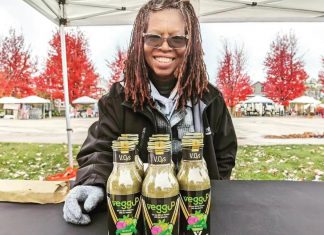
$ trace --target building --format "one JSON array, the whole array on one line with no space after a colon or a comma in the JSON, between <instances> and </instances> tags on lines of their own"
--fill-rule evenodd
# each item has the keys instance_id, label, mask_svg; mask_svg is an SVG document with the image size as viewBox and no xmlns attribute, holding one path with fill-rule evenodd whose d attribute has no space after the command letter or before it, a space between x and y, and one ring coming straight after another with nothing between
<instances>
[{"instance_id":1,"label":"building","mask_svg":"<svg viewBox=\"0 0 324 235\"><path fill-rule=\"evenodd\" d=\"M257 83L256 81L253 85L252 83L252 87L253 93L248 96L248 98L250 98L256 96L265 96L264 91L264 87L263 82L262 84L259 80Z\"/></svg>"}]
</instances>

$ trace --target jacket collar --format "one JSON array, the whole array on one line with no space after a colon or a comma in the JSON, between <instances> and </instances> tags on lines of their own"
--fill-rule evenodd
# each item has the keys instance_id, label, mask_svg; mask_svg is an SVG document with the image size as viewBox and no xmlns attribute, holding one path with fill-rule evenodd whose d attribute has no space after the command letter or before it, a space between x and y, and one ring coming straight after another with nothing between
<instances>
[{"instance_id":1,"label":"jacket collar","mask_svg":"<svg viewBox=\"0 0 324 235\"><path fill-rule=\"evenodd\" d=\"M221 93L216 87L209 83L207 89L208 87L208 92L205 92L201 100L206 106L207 107L218 97L222 97L222 95ZM137 110L137 112L143 112L147 115L151 116L153 115L151 109L150 111L150 107L146 104L143 110ZM133 109L133 103L130 101L128 101L124 100L122 104L122 105L131 109ZM123 93L124 96L124 89L122 85L123 84L118 84L119 87L118 92ZM189 106L193 106L191 102L187 102L188 107Z\"/></svg>"},{"instance_id":2,"label":"jacket collar","mask_svg":"<svg viewBox=\"0 0 324 235\"><path fill-rule=\"evenodd\" d=\"M221 93L216 87L209 83L207 87L209 91L204 93L202 98L201 100L206 106L207 107L218 97L222 97L222 95Z\"/></svg>"}]
</instances>

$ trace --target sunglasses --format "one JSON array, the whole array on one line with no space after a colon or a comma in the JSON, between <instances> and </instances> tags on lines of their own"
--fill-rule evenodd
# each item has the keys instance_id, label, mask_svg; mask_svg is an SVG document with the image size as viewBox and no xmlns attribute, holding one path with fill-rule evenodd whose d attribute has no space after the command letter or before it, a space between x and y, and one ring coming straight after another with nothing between
<instances>
[{"instance_id":1,"label":"sunglasses","mask_svg":"<svg viewBox=\"0 0 324 235\"><path fill-rule=\"evenodd\" d=\"M143 33L144 43L148 46L155 48L160 48L165 40L166 40L169 46L170 47L174 49L182 48L186 46L188 41L189 37L188 35L180 36L175 36L163 37L160 35L153 34L147 33Z\"/></svg>"}]
</instances>

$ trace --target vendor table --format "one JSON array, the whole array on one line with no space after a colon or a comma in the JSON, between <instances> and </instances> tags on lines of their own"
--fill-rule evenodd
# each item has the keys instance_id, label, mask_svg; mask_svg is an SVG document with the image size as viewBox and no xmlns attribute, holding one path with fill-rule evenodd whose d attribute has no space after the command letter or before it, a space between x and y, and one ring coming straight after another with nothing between
<instances>
[{"instance_id":1,"label":"vendor table","mask_svg":"<svg viewBox=\"0 0 324 235\"><path fill-rule=\"evenodd\" d=\"M301 235L324 234L324 182L300 182L278 181L212 181L212 188L211 231L211 235ZM4 203L0 203L0 219L1 223L0 230L0 235L84 235L89 234L96 235L107 234L106 212L99 212L92 215L92 223L87 226L78 226L66 223L62 217L62 208L63 204L50 204L44 205L30 204Z\"/></svg>"}]
</instances>

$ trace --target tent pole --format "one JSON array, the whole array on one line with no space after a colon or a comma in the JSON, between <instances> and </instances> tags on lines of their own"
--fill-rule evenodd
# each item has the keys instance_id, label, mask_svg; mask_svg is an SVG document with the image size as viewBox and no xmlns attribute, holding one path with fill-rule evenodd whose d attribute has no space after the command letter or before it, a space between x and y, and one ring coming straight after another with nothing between
<instances>
[{"instance_id":1,"label":"tent pole","mask_svg":"<svg viewBox=\"0 0 324 235\"><path fill-rule=\"evenodd\" d=\"M66 48L65 34L64 27L66 23L64 19L64 2L66 1L61 1L60 7L61 9L60 31L61 47L62 64L63 82L64 91L65 109L66 126L67 134L68 146L69 166L73 168L73 162L72 147L71 134L72 130L70 120L69 112L70 108L69 99L68 80L67 69Z\"/></svg>"}]
</instances>

